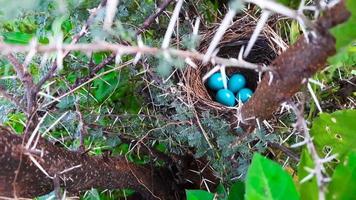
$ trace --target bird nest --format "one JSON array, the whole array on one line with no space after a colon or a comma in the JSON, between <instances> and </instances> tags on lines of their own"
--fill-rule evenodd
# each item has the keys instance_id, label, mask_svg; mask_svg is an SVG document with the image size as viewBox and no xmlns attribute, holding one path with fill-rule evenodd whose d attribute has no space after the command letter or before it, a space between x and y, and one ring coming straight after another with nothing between
<instances>
[{"instance_id":1,"label":"bird nest","mask_svg":"<svg viewBox=\"0 0 356 200\"><path fill-rule=\"evenodd\" d=\"M193 104L197 111L200 112L208 110L217 115L227 116L231 116L236 113L237 107L227 107L215 101L213 92L207 89L202 79L207 72L215 66L210 63L207 64L199 63L197 68L188 67L184 72L185 84L184 90L188 96L188 101ZM217 56L225 58L237 58L241 48L246 46L256 26L256 20L250 15L245 15L237 20L228 28L218 46L219 50ZM265 26L257 40L249 55L245 60L252 63L261 64L269 64L277 55L281 48L271 39L276 36L271 27ZM226 73L228 76L234 73L241 73L247 78L247 84L246 86L254 91L255 90L262 75L258 71L235 67L226 67ZM198 47L199 52L206 52L215 33L219 26L219 23L216 26L209 28L203 32L200 46Z\"/></svg>"}]
</instances>

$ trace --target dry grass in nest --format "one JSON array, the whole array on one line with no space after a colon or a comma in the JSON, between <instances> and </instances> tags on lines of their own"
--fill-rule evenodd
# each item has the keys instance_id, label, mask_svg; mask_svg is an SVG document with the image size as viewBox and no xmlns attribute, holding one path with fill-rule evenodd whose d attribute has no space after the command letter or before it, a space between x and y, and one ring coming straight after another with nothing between
<instances>
[{"instance_id":1,"label":"dry grass in nest","mask_svg":"<svg viewBox=\"0 0 356 200\"><path fill-rule=\"evenodd\" d=\"M184 72L184 81L185 85L184 89L187 95L188 101L200 112L208 110L213 111L214 114L225 116L237 115L238 106L234 107L228 107L216 102L213 98L214 94L206 88L201 78L214 66L210 64L202 65L204 64L200 63L196 69L188 66ZM225 33L219 45L219 49L218 56L228 58L237 58L241 47L244 46L246 47L250 37L255 29L256 21L250 14L244 13L241 17L236 20ZM246 60L253 63L268 64L277 56L281 49L271 38L278 37L271 27L267 26L263 30L253 48L251 52ZM247 79L247 86L253 90L256 88L260 77L257 71L235 67L226 69L227 75L230 75L237 72L245 75ZM202 32L202 36L201 43L198 49L199 52L206 52L213 37L219 25L218 24Z\"/></svg>"}]
</instances>

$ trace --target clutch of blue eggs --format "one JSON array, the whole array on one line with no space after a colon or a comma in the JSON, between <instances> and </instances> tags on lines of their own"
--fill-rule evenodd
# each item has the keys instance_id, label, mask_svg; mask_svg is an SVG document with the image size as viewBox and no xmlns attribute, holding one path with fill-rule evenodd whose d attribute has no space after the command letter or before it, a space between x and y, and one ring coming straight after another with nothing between
<instances>
[{"instance_id":1,"label":"clutch of blue eggs","mask_svg":"<svg viewBox=\"0 0 356 200\"><path fill-rule=\"evenodd\" d=\"M209 89L214 92L216 101L226 106L231 107L235 106L238 102L239 101L243 103L247 102L251 97L253 93L254 92L250 89L246 87L247 80L246 80L245 76L239 73L232 74L229 78L228 76L227 85L227 86L226 90L224 87L223 80L221 73L216 73L209 77L206 84L208 88Z\"/></svg>"}]
</instances>

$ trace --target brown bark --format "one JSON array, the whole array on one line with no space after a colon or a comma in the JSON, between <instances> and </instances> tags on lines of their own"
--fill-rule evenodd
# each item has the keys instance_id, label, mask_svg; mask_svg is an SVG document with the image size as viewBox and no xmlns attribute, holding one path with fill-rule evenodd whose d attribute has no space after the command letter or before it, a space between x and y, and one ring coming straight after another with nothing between
<instances>
[{"instance_id":1,"label":"brown bark","mask_svg":"<svg viewBox=\"0 0 356 200\"><path fill-rule=\"evenodd\" d=\"M347 20L350 14L346 9L343 0L341 2L330 10L317 21L315 29L317 36L316 38L310 38L309 44L303 37L299 38L297 42L275 59L271 64L273 71L273 82L269 85L270 75L266 74L260 83L251 99L242 107L241 114L245 124L253 125L255 122L255 117L261 120L270 118L280 105L290 99L294 94L300 90L303 85L307 82L307 79L314 75L318 71L324 68L326 64L327 58L335 54L335 38L326 30Z\"/></svg>"},{"instance_id":2,"label":"brown bark","mask_svg":"<svg viewBox=\"0 0 356 200\"><path fill-rule=\"evenodd\" d=\"M155 196L165 199L174 199L173 183L170 181L169 174L164 172L164 170L156 171L149 167L128 163L124 158L114 158L92 157L84 155L79 152L68 151L52 144L43 139L40 139L36 149L42 150L43 154L31 153L22 146L23 138L13 134L0 126L0 196L15 197L31 198L48 193L54 190L54 180L45 175L30 159L28 155L30 153L51 177L57 176L61 187L65 188L69 192L73 194L93 188L111 189L124 188L131 188L138 192L144 199L156 199ZM79 167L63 173L63 171L70 168L80 165ZM18 173L15 181L16 172Z\"/></svg>"}]
</instances>

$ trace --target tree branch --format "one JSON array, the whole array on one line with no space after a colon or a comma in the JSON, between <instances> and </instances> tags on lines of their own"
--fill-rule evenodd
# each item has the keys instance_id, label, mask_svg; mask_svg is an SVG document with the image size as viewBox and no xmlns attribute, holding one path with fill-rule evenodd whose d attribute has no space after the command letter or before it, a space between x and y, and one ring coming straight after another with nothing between
<instances>
[{"instance_id":1,"label":"tree branch","mask_svg":"<svg viewBox=\"0 0 356 200\"><path fill-rule=\"evenodd\" d=\"M18 77L23 84L25 88L26 100L26 112L28 116L31 115L32 112L36 103L36 94L34 91L35 85L33 81L33 77L32 76L16 58L13 54L9 53L7 56L7 58L13 66L16 72Z\"/></svg>"},{"instance_id":2,"label":"tree branch","mask_svg":"<svg viewBox=\"0 0 356 200\"><path fill-rule=\"evenodd\" d=\"M136 35L139 35L148 29L152 24L156 18L162 14L162 13L168 6L173 0L164 0L160 6L158 8L155 13L151 15L147 18L146 19L140 28L136 31Z\"/></svg>"},{"instance_id":3,"label":"tree branch","mask_svg":"<svg viewBox=\"0 0 356 200\"><path fill-rule=\"evenodd\" d=\"M70 193L76 193L93 188L113 189L124 188L132 188L146 199L154 199L158 196L164 199L174 199L174 192L172 188L173 184L170 180L169 176L163 169L153 170L149 167L137 165L129 163L123 158L112 158L90 157L79 152L73 152L67 151L48 142L43 139L40 139L36 149L26 150L22 144L23 138L10 132L0 126L0 151L2 152L0 156L0 192L2 196L9 197L17 197L33 198L51 192L54 187L53 179L49 177L59 176L60 186L64 188ZM20 162L22 158L22 162L18 172L18 177L22 177L13 184L15 173Z\"/></svg>"},{"instance_id":4,"label":"tree branch","mask_svg":"<svg viewBox=\"0 0 356 200\"><path fill-rule=\"evenodd\" d=\"M63 45L60 50L67 51L82 51L86 52L90 51L94 52L105 51L111 51L116 53L125 54L135 54L139 53L153 56L165 53L182 58L189 58L198 60L202 60L205 58L203 53L174 49L172 48L167 49L163 49L154 47L143 46L141 47L118 44L108 43L103 41L101 42L85 44L73 44ZM233 58L224 58L216 56L212 56L210 60L212 62L223 65L227 67L236 67L256 70L261 71L271 71L268 67ZM10 48L11 51L20 52L26 52L29 50L29 46L16 45L12 45L0 43L0 52L3 51L7 52ZM36 47L36 52L51 52L58 51L58 47L54 45L40 45ZM113 54L109 57L112 58ZM106 62L108 60L103 60Z\"/></svg>"},{"instance_id":5,"label":"tree branch","mask_svg":"<svg viewBox=\"0 0 356 200\"><path fill-rule=\"evenodd\" d=\"M301 36L296 43L276 58L271 64L274 71L273 76L270 74L266 74L261 81L252 97L241 109L241 119L243 123L254 125L256 117L261 120L271 117L274 111L284 102L290 99L308 80L308 79L318 71L324 68L328 58L329 57L335 54L335 40L331 34L326 29L346 21L350 15L350 14L345 7L343 0L339 4L326 11L327 14L320 18L316 23L317 37L308 42Z\"/></svg>"}]
</instances>

